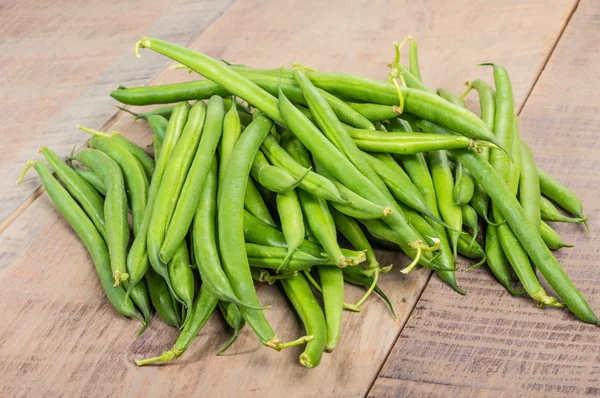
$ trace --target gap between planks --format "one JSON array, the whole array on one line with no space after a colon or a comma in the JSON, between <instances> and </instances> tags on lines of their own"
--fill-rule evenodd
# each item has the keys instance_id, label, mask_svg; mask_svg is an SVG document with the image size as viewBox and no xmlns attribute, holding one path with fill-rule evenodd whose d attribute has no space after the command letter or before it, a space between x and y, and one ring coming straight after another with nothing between
<instances>
[{"instance_id":1,"label":"gap between planks","mask_svg":"<svg viewBox=\"0 0 600 398\"><path fill-rule=\"evenodd\" d=\"M45 187L41 184L0 224L0 235L45 192ZM230 12L236 2L233 2L220 16L204 27L200 33L186 44L187 47L193 47L196 43L200 41L205 31ZM110 130L126 112L117 109L103 124L99 130L104 131ZM151 86L155 81L159 80L162 76L170 71L169 65L174 61L167 59L165 67L163 68L150 79L144 86ZM90 146L91 137L83 143L78 149L79 150ZM125 107L129 107L128 105L124 105Z\"/></svg>"},{"instance_id":2,"label":"gap between planks","mask_svg":"<svg viewBox=\"0 0 600 398\"><path fill-rule=\"evenodd\" d=\"M537 74L521 106L517 111L517 115L520 115L539 80L563 35L571 21L573 16L578 8L579 4L581 0L577 0L569 13L552 46ZM414 304L408 313L406 322L401 326L395 339L390 347L377 372L371 381L363 397L367 398L380 374L383 367L387 361L393 349L396 345L401 336L403 330L408 323L425 290L428 286L434 272L431 270L428 278L417 298Z\"/></svg>"}]
</instances>

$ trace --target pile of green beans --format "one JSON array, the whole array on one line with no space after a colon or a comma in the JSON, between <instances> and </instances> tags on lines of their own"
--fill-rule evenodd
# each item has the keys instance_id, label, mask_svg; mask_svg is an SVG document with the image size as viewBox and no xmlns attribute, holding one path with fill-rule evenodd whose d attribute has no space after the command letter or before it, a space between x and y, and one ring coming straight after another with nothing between
<instances>
[{"instance_id":1,"label":"pile of green beans","mask_svg":"<svg viewBox=\"0 0 600 398\"><path fill-rule=\"evenodd\" d=\"M141 320L145 329L154 310L164 322L183 330L171 349L155 357L135 361L140 365L169 361L182 355L217 308L233 331L233 337L219 354L230 348L247 322L262 344L276 350L305 344L299 363L310 368L318 366L324 352L334 351L342 332L342 310L359 312L372 291L378 293L396 318L392 303L378 285L392 266L380 266L374 247L382 246L405 252L403 274L419 266L431 269L449 286L462 295L456 276L459 254L475 262L469 269L485 265L511 295L527 294L541 307L567 308L582 321L598 325L598 319L550 251L569 247L547 222L588 223L576 193L537 168L532 152L520 136L509 74L503 67L492 63L494 86L475 79L460 98L446 89L430 90L421 79L416 42L410 38L409 68L401 65L399 44L387 81L376 81L353 75L318 72L297 64L293 68L259 69L220 62L208 56L158 39L143 37L134 49L150 48L203 76L204 80L161 86L130 88L120 87L110 95L125 105L165 105L145 113L119 108L147 122L153 133L154 157L115 131L109 134L80 127L93 135L89 147L63 159L45 146L40 150L55 173L54 177L41 161L29 161L26 170L34 166L52 199L88 249L110 303L123 315ZM307 333L284 343L276 334L266 316L270 308L261 305L255 283L280 284ZM354 303L346 302L346 283L365 287L366 293ZM479 95L480 117L467 109L463 100L474 89ZM542 287L538 269L557 295L549 295Z\"/></svg>"}]
</instances>

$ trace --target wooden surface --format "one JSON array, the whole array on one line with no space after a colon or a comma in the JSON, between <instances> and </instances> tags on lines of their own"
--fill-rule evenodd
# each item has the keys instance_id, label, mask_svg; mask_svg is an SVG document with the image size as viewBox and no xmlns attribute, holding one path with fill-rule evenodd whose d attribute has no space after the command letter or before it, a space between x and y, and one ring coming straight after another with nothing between
<instances>
[{"instance_id":1,"label":"wooden surface","mask_svg":"<svg viewBox=\"0 0 600 398\"><path fill-rule=\"evenodd\" d=\"M136 322L117 317L104 298L85 250L41 189L33 172L20 189L11 186L26 159L36 156L37 147L44 143L64 155L87 139L71 127L78 123L99 127L110 124L141 144L149 143L148 128L120 112L114 120L109 91L118 84L156 84L192 78L184 72L158 72L167 62L146 49L138 61L130 50L140 34L153 34L234 62L273 67L298 61L321 70L341 70L384 79L393 53L391 42L410 34L419 39L423 76L432 87L442 86L458 91L463 81L481 76L490 81L491 71L474 65L491 60L505 65L511 73L518 109L522 108L522 132L543 167L582 193L591 218L592 235L587 238L577 226L561 227L560 232L578 248L559 253L559 258L596 309L600 309L599 274L593 267L600 209L594 185L600 148L595 147L596 117L600 94L595 75L599 61L597 38L599 9L590 1L582 1L569 22L576 1L463 1L387 2L332 2L282 1L266 5L260 1L238 0L219 18L229 3L176 1L164 5L132 2L104 3L92 12L89 5L57 2L42 12L36 1L18 3L0 14L0 18L13 22L0 28L0 46L9 48L11 57L2 63L2 91L8 99L8 123L4 124L0 182L3 194L0 206L0 387L0 396L186 396L190 394L220 396L443 396L489 396L506 394L599 393L597 331L556 310L538 310L531 301L507 296L483 269L459 273L459 283L470 293L465 299L451 292L426 270L419 270L406 277L396 271L385 276L382 286L395 304L400 319L394 323L381 300L371 299L361 314L345 313L342 340L334 353L326 355L318 369L306 370L297 363L300 348L277 353L262 347L247 329L225 357L212 355L230 336L220 317L212 317L183 358L165 367L136 368L132 359L159 353L171 345L178 333L156 319L142 337L135 340ZM302 331L278 289L270 287L259 290L262 303L274 305L267 315L278 335L286 340L297 337ZM405 263L405 258L383 252L381 263ZM349 289L347 302L361 293L358 289ZM27 59L21 70L9 67ZM29 51L15 45L27 42ZM78 27L84 18L88 29Z\"/></svg>"}]
</instances>

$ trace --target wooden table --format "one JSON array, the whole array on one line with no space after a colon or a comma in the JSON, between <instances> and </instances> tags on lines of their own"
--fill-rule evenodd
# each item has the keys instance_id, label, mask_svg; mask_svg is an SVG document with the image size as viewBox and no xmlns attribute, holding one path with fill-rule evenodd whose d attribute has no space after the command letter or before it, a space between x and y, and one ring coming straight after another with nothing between
<instances>
[{"instance_id":1,"label":"wooden table","mask_svg":"<svg viewBox=\"0 0 600 398\"><path fill-rule=\"evenodd\" d=\"M491 69L475 66L489 60L506 66L511 74L523 137L530 143L538 164L579 193L590 216L591 235L577 225L558 225L559 233L577 248L556 252L560 261L595 309L600 312L599 230L600 92L597 73L600 62L600 4L593 0L510 0L342 1L314 1L203 0L77 2L24 0L0 7L0 80L3 114L0 137L0 396L297 396L501 396L600 395L600 331L577 321L566 311L537 309L531 299L510 297L483 268L468 272L462 267L457 276L468 297L458 296L423 268L405 276L394 270L381 283L392 299L400 317L394 322L381 300L371 299L360 314L345 312L342 338L335 353L326 355L318 369L306 370L297 363L298 348L279 353L263 348L247 329L225 357L213 356L230 336L221 319L213 316L183 358L167 366L137 368L132 359L162 352L174 342L178 332L156 319L142 337L134 339L138 323L116 316L103 295L86 250L55 209L33 172L20 187L13 184L28 158L40 158L36 148L45 143L63 156L86 142L87 135L75 129L75 124L119 129L140 144L149 144L148 127L115 110L108 92L119 84L135 86L191 79L185 72L167 70L168 61L146 50L139 61L132 54L133 43L143 34L160 37L233 62L273 67L298 61L321 70L343 70L382 80L393 55L392 42L410 34L419 40L423 75L430 86L460 91L465 80L481 77L491 82ZM280 337L291 338L302 330L277 288L260 288L261 301L274 307L266 314ZM406 258L383 252L382 262L404 263ZM348 301L361 294L358 289L348 289Z\"/></svg>"}]
</instances>

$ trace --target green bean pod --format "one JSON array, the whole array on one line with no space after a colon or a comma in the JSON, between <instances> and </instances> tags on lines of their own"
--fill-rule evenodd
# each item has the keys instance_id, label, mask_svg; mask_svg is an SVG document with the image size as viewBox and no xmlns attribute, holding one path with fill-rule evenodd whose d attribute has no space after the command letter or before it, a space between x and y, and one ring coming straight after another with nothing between
<instances>
[{"instance_id":1,"label":"green bean pod","mask_svg":"<svg viewBox=\"0 0 600 398\"><path fill-rule=\"evenodd\" d=\"M550 250L557 250L564 247L573 247L573 245L564 242L560 236L548 224L543 221L541 221L540 235L547 246Z\"/></svg>"},{"instance_id":2,"label":"green bean pod","mask_svg":"<svg viewBox=\"0 0 600 398\"><path fill-rule=\"evenodd\" d=\"M360 113L366 118L372 122L378 122L387 120L392 119L396 117L401 113L399 108L396 106L384 105L369 103L365 103L347 102L351 107Z\"/></svg>"},{"instance_id":3,"label":"green bean pod","mask_svg":"<svg viewBox=\"0 0 600 398\"><path fill-rule=\"evenodd\" d=\"M204 134L203 128L205 124L206 106L203 102L199 101L189 110L184 124L172 117L160 155L159 161L162 162L167 156L168 162L161 177L160 188L157 192L152 208L152 213L147 235L147 252L150 263L156 272L164 278L172 289L167 270L167 265L170 258L161 258L160 252L179 198L182 191L187 174L191 167L199 140ZM167 135L174 135L178 137L177 141L170 153L165 152ZM171 123L175 120L175 124L171 128ZM177 242L176 250L181 242ZM173 291L175 298L179 297Z\"/></svg>"},{"instance_id":4,"label":"green bean pod","mask_svg":"<svg viewBox=\"0 0 600 398\"><path fill-rule=\"evenodd\" d=\"M459 254L471 259L480 259L482 260L469 268L473 268L483 264L487 260L485 252L481 246L474 237L469 235L470 234L465 234L460 237L458 245L458 250Z\"/></svg>"},{"instance_id":5,"label":"green bean pod","mask_svg":"<svg viewBox=\"0 0 600 398\"><path fill-rule=\"evenodd\" d=\"M276 269L287 256L287 246L272 247L247 242L245 246L248 257L257 261L250 264L253 266L262 266L265 268ZM281 267L281 271L285 273L292 272L309 268L313 265L338 266L337 262L326 255L322 255L323 248L317 245L319 252L315 252L311 249L307 252L300 250L295 251L292 255L289 263ZM341 249L341 253L352 262L353 266L366 261L366 256L364 252L345 249ZM297 266L303 267L300 269L296 269Z\"/></svg>"},{"instance_id":6,"label":"green bean pod","mask_svg":"<svg viewBox=\"0 0 600 398\"><path fill-rule=\"evenodd\" d=\"M454 189L453 192L455 204L459 206L465 205L470 202L473 197L475 185L473 178L467 170L466 171L460 162L456 165Z\"/></svg>"},{"instance_id":7,"label":"green bean pod","mask_svg":"<svg viewBox=\"0 0 600 398\"><path fill-rule=\"evenodd\" d=\"M341 329L342 317L344 298L344 281L342 269L334 267L327 267L319 266L318 270L321 283L323 297L327 336L325 347L325 352L332 352L335 348L339 340Z\"/></svg>"},{"instance_id":8,"label":"green bean pod","mask_svg":"<svg viewBox=\"0 0 600 398\"><path fill-rule=\"evenodd\" d=\"M304 241L305 231L302 209L295 189L283 194L277 194L277 207L280 218L282 229L288 249L288 253L282 264L282 267Z\"/></svg>"},{"instance_id":9,"label":"green bean pod","mask_svg":"<svg viewBox=\"0 0 600 398\"><path fill-rule=\"evenodd\" d=\"M282 168L270 164L264 154L260 150L254 160L251 170L251 174L258 183L271 191L278 193L286 193L298 186L304 178L309 172L309 170L302 176L295 178Z\"/></svg>"},{"instance_id":10,"label":"green bean pod","mask_svg":"<svg viewBox=\"0 0 600 398\"><path fill-rule=\"evenodd\" d=\"M194 275L190 265L190 260L189 251L186 243L184 239L167 265L167 269L170 281L174 291L178 298L182 300L186 309L186 316L183 321L183 326L188 321L195 294L195 284Z\"/></svg>"},{"instance_id":11,"label":"green bean pod","mask_svg":"<svg viewBox=\"0 0 600 398\"><path fill-rule=\"evenodd\" d=\"M411 38L409 46L409 58L410 72L420 81L422 80L421 75L418 58L418 48L416 40L412 39Z\"/></svg>"},{"instance_id":12,"label":"green bean pod","mask_svg":"<svg viewBox=\"0 0 600 398\"><path fill-rule=\"evenodd\" d=\"M312 231L329 256L338 266L342 268L349 265L355 265L343 255L337 241L337 235L334 222L325 200L315 197L304 191L298 191L298 197L302 210Z\"/></svg>"},{"instance_id":13,"label":"green bean pod","mask_svg":"<svg viewBox=\"0 0 600 398\"><path fill-rule=\"evenodd\" d=\"M328 339L326 321L325 317L321 308L313 294L309 284L301 273L289 278L282 279L281 282L285 292L305 327L307 335L313 336L312 340L308 342L303 352L300 356L299 360L302 365L308 368L316 367L320 362Z\"/></svg>"},{"instance_id":14,"label":"green bean pod","mask_svg":"<svg viewBox=\"0 0 600 398\"><path fill-rule=\"evenodd\" d=\"M130 284L134 285L141 279L148 269L150 265L147 248L147 243L148 233L155 203L163 177L166 168L169 163L169 159L180 137L187 119L190 106L185 102L176 106L169 121L169 126L166 133L156 165L155 170L150 181L150 185L148 191L148 197L145 214L139 231L135 238L128 255L127 260L127 267L130 277Z\"/></svg>"},{"instance_id":15,"label":"green bean pod","mask_svg":"<svg viewBox=\"0 0 600 398\"><path fill-rule=\"evenodd\" d=\"M142 166L148 180L151 180L155 170L155 165L154 161L146 151L117 132L113 130L110 134L111 139L124 147L132 153Z\"/></svg>"},{"instance_id":16,"label":"green bean pod","mask_svg":"<svg viewBox=\"0 0 600 398\"><path fill-rule=\"evenodd\" d=\"M250 272L244 239L244 194L253 160L261 145L273 125L271 121L263 116L258 116L246 129L236 144L232 152L223 181L222 185L218 187L217 212L218 228L218 240L224 269L236 296L248 304L256 307L260 307ZM248 323L255 332L262 343L276 349L280 344L262 311L241 307L240 311Z\"/></svg>"},{"instance_id":17,"label":"green bean pod","mask_svg":"<svg viewBox=\"0 0 600 398\"><path fill-rule=\"evenodd\" d=\"M537 229L538 233L541 233L541 215L540 211L541 205L540 199L541 195L537 170L533 156L530 149L524 141L520 141L521 159L521 175L519 183L519 201L530 223Z\"/></svg>"},{"instance_id":18,"label":"green bean pod","mask_svg":"<svg viewBox=\"0 0 600 398\"><path fill-rule=\"evenodd\" d=\"M544 221L556 222L583 223L587 224L587 217L581 218L573 218L562 215L554 205L549 200L544 197L540 197L540 209L541 219Z\"/></svg>"},{"instance_id":19,"label":"green bean pod","mask_svg":"<svg viewBox=\"0 0 600 398\"><path fill-rule=\"evenodd\" d=\"M195 212L193 226L193 248L203 282L207 289L216 297L221 301L232 302L240 305L244 305L236 296L229 281L222 268L217 246L215 226L217 201L217 170L216 159L213 158L211 169L207 176L197 208Z\"/></svg>"},{"instance_id":20,"label":"green bean pod","mask_svg":"<svg viewBox=\"0 0 600 398\"><path fill-rule=\"evenodd\" d=\"M472 233L472 241L473 243L478 235L479 229L479 224L478 215L474 209L470 205L466 204L461 207L463 224L470 228Z\"/></svg>"},{"instance_id":21,"label":"green bean pod","mask_svg":"<svg viewBox=\"0 0 600 398\"><path fill-rule=\"evenodd\" d=\"M490 270L507 291L514 295L520 294L524 293L518 291L512 287L512 279L508 262L501 245L497 230L497 226L493 224L488 224L486 232L485 250L487 259L487 263Z\"/></svg>"},{"instance_id":22,"label":"green bean pod","mask_svg":"<svg viewBox=\"0 0 600 398\"><path fill-rule=\"evenodd\" d=\"M159 116L164 119L168 121L172 114L175 106L170 105L166 105L168 106L159 107L143 113L137 113L130 110L124 107L118 106L116 107L119 109L134 116L135 117L134 122L141 118L147 121L151 118L155 116ZM126 87L120 86L117 91L123 92L123 90L130 90ZM164 139L164 133L162 137ZM165 126L166 129L166 123Z\"/></svg>"},{"instance_id":23,"label":"green bean pod","mask_svg":"<svg viewBox=\"0 0 600 398\"><path fill-rule=\"evenodd\" d=\"M495 101L496 101L494 89L486 82L479 79L477 79L469 83L469 88L474 88L477 92L479 97L480 111L480 117L493 132L494 129L494 125L496 106ZM484 159L489 161L490 150L486 148L483 148L481 154Z\"/></svg>"},{"instance_id":24,"label":"green bean pod","mask_svg":"<svg viewBox=\"0 0 600 398\"><path fill-rule=\"evenodd\" d=\"M183 355L191 343L217 307L218 301L208 290L201 286L199 294L192 308L192 313L189 320L184 327L179 336L176 342L170 350L164 352L158 357L136 360L136 365L141 366L158 362L166 362Z\"/></svg>"},{"instance_id":25,"label":"green bean pod","mask_svg":"<svg viewBox=\"0 0 600 398\"><path fill-rule=\"evenodd\" d=\"M226 344L216 355L221 355L225 353L235 342L238 339L241 329L245 326L246 322L238 308L235 304L228 302L219 301L218 305L223 317L231 328L233 328L234 332L233 336Z\"/></svg>"},{"instance_id":26,"label":"green bean pod","mask_svg":"<svg viewBox=\"0 0 600 398\"><path fill-rule=\"evenodd\" d=\"M115 309L124 316L136 318L143 322L143 320L137 313L132 302L126 295L125 289L121 286L114 287L109 252L103 239L90 219L68 192L53 176L45 165L38 161L28 161L27 166L21 177L20 181L29 168L34 167L51 199L57 207L59 211L70 225L87 248L94 264L104 291L108 299Z\"/></svg>"},{"instance_id":27,"label":"green bean pod","mask_svg":"<svg viewBox=\"0 0 600 398\"><path fill-rule=\"evenodd\" d=\"M436 93L441 97L447 101L459 107L466 108L466 106L463 100L458 97L453 93L450 90L442 88L439 88Z\"/></svg>"},{"instance_id":28,"label":"green bean pod","mask_svg":"<svg viewBox=\"0 0 600 398\"><path fill-rule=\"evenodd\" d=\"M322 162L332 174L344 184L354 191L366 195L377 204L387 206L394 201L389 192L385 194L357 169L299 110L286 98L280 90L279 95L279 105L286 121L291 130L296 136L310 151L315 159ZM407 222L398 211L393 213L383 219L389 224L404 241L402 248L408 250L410 243L420 240L420 236ZM422 256L422 263L425 264L428 256Z\"/></svg>"},{"instance_id":29,"label":"green bean pod","mask_svg":"<svg viewBox=\"0 0 600 398\"><path fill-rule=\"evenodd\" d=\"M459 107L448 102L436 95L422 90L400 87L404 100L404 111L434 122L467 137L490 142L497 145L498 143L486 124L475 115L466 109ZM348 74L313 72L307 73L307 75L314 85L340 97L371 103L387 105L398 105L398 96L395 85L389 83L376 81Z\"/></svg>"},{"instance_id":30,"label":"green bean pod","mask_svg":"<svg viewBox=\"0 0 600 398\"><path fill-rule=\"evenodd\" d=\"M106 194L106 188L104 184L98 175L89 169L85 169L78 167L72 165L71 168L92 186L100 195L105 196ZM102 213L103 211L103 205L102 207Z\"/></svg>"},{"instance_id":31,"label":"green bean pod","mask_svg":"<svg viewBox=\"0 0 600 398\"><path fill-rule=\"evenodd\" d=\"M447 156L444 151L435 151L429 153L429 163L432 179L435 189L439 211L444 221L458 231L462 230L462 212L459 206L456 205L453 197L454 183ZM461 233L454 230L448 231L451 239L453 254L456 259L458 240Z\"/></svg>"},{"instance_id":32,"label":"green bean pod","mask_svg":"<svg viewBox=\"0 0 600 398\"><path fill-rule=\"evenodd\" d=\"M185 101L207 99L214 95L225 96L231 95L226 89L211 80L196 80L196 81L157 86L147 86L131 88L120 87L110 93L111 97L123 104L141 106L157 104L167 104Z\"/></svg>"},{"instance_id":33,"label":"green bean pod","mask_svg":"<svg viewBox=\"0 0 600 398\"><path fill-rule=\"evenodd\" d=\"M149 268L145 275L145 280L146 280L151 301L158 314L166 323L179 329L181 325L180 311L178 302L173 299L166 281L151 268Z\"/></svg>"},{"instance_id":34,"label":"green bean pod","mask_svg":"<svg viewBox=\"0 0 600 398\"><path fill-rule=\"evenodd\" d=\"M426 152L437 150L469 148L490 147L495 148L496 146L483 141L478 141L462 136L454 136L434 135L419 133L406 134L396 133L386 133L374 132L362 133L366 130L358 130L356 129L349 132L358 148L364 151L391 153L402 155Z\"/></svg>"},{"instance_id":35,"label":"green bean pod","mask_svg":"<svg viewBox=\"0 0 600 398\"><path fill-rule=\"evenodd\" d=\"M104 210L104 201L102 198L87 181L64 163L53 150L43 146L40 151L46 159L57 175L65 185L68 191L80 205L93 223L105 241L107 238ZM92 172L96 177L99 174Z\"/></svg>"},{"instance_id":36,"label":"green bean pod","mask_svg":"<svg viewBox=\"0 0 600 398\"><path fill-rule=\"evenodd\" d=\"M203 133L179 196L173 215L165 235L160 251L160 260L167 261L172 256L178 245L184 240L192 221L202 195L202 191L208 175L211 171L211 167L222 132L223 128L224 111L223 102L220 97L212 97L209 101Z\"/></svg>"},{"instance_id":37,"label":"green bean pod","mask_svg":"<svg viewBox=\"0 0 600 398\"><path fill-rule=\"evenodd\" d=\"M359 267L348 267L343 269L344 279L347 282L354 285L361 286L369 288L373 285L373 278L368 276L364 275ZM379 295L383 299L387 305L394 319L398 319L395 311L393 305L390 300L387 296L378 285L375 285L373 291Z\"/></svg>"},{"instance_id":38,"label":"green bean pod","mask_svg":"<svg viewBox=\"0 0 600 398\"><path fill-rule=\"evenodd\" d=\"M582 203L574 192L565 186L548 174L538 169L540 189L543 195L550 199L568 212L580 218L584 217L583 212Z\"/></svg>"},{"instance_id":39,"label":"green bean pod","mask_svg":"<svg viewBox=\"0 0 600 398\"><path fill-rule=\"evenodd\" d=\"M574 315L585 322L598 324L598 320L586 301L571 281L547 247L533 225L521 221L527 218L522 208L500 175L486 162L478 156L463 150L455 150L454 154L469 170L475 178L487 191L495 205L502 214L533 262L538 268L550 285L564 301Z\"/></svg>"},{"instance_id":40,"label":"green bean pod","mask_svg":"<svg viewBox=\"0 0 600 398\"><path fill-rule=\"evenodd\" d=\"M276 140L272 135L268 135L262 145L262 150L265 155L273 164L285 170L293 177L297 179L303 176L305 176L298 186L300 188L316 196L330 201L341 202L345 201L336 187L330 180L308 169L297 162Z\"/></svg>"},{"instance_id":41,"label":"green bean pod","mask_svg":"<svg viewBox=\"0 0 600 398\"><path fill-rule=\"evenodd\" d=\"M153 147L154 159L157 161L161 150L162 144L163 143L159 140L158 136L154 135L153 138Z\"/></svg>"},{"instance_id":42,"label":"green bean pod","mask_svg":"<svg viewBox=\"0 0 600 398\"><path fill-rule=\"evenodd\" d=\"M138 233L142 222L147 200L147 193L149 183L143 168L135 156L124 147L108 138L98 135L93 135L91 142L93 147L109 155L112 159L118 163L121 168L127 189L129 202L131 207L133 231L134 237Z\"/></svg>"},{"instance_id":43,"label":"green bean pod","mask_svg":"<svg viewBox=\"0 0 600 398\"><path fill-rule=\"evenodd\" d=\"M168 125L168 119L162 116L158 115L152 115L146 119L150 127L154 134L161 143L164 139Z\"/></svg>"},{"instance_id":44,"label":"green bean pod","mask_svg":"<svg viewBox=\"0 0 600 398\"><path fill-rule=\"evenodd\" d=\"M104 212L106 223L107 244L111 260L111 265L115 286L119 285L122 281L127 280L129 276L126 270L126 266L127 248L129 240L129 226L127 216L127 198L123 174L118 164L106 154L100 151L93 149L83 149L73 158L75 159L93 170L103 181L107 189L107 193L104 203Z\"/></svg>"}]
</instances>

